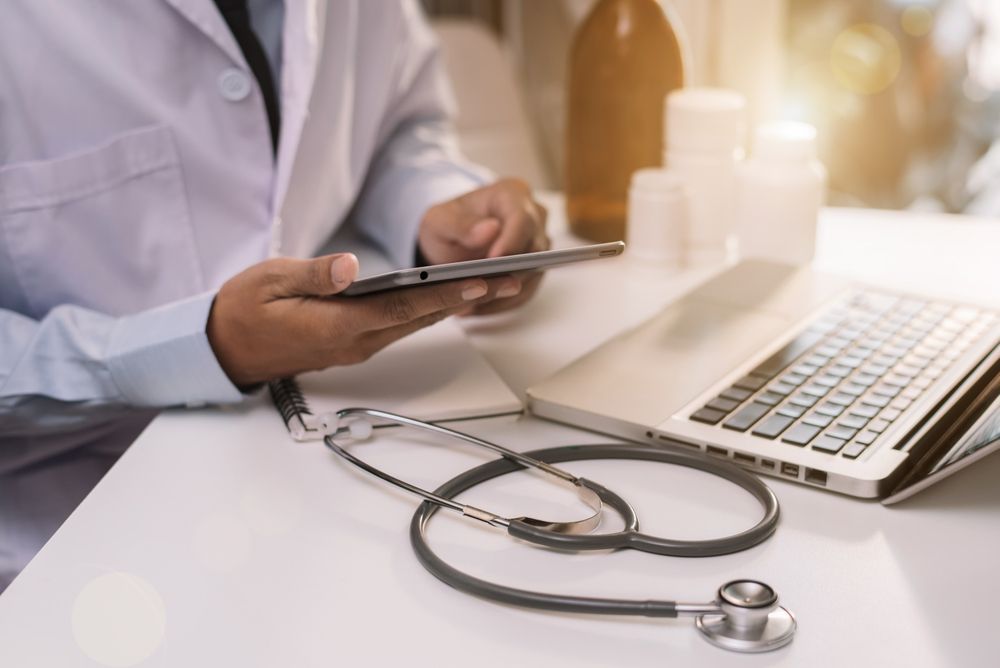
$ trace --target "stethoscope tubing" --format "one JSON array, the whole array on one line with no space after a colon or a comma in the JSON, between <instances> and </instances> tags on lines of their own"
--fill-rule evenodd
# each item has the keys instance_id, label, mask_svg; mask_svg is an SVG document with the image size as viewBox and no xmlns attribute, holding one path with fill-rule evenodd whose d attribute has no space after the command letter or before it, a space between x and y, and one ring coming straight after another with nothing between
<instances>
[{"instance_id":1,"label":"stethoscope tubing","mask_svg":"<svg viewBox=\"0 0 1000 668\"><path fill-rule=\"evenodd\" d=\"M552 548L565 550L630 548L662 555L686 557L706 557L742 551L765 540L775 531L779 517L778 502L773 493L760 479L729 463L709 459L703 455L663 448L640 445L611 444L555 447L523 453L533 459L553 464L562 462L602 459L641 460L691 467L727 479L752 494L764 507L764 516L756 525L747 530L725 537L700 541L686 541L652 536L639 532L637 521L632 529L625 514L627 530L620 532L579 536L561 535L512 522L508 528L510 535ZM476 578L448 564L430 548L426 534L430 520L441 506L425 501L420 505L412 518L409 531L411 544L417 558L426 570L443 582L465 593L502 603L543 610L576 613L657 617L677 617L677 601L615 599L565 595L520 589ZM486 481L522 469L521 465L506 459L499 459L468 470L440 486L434 493L445 498L451 498ZM604 502L618 509L618 504L605 497Z\"/></svg>"}]
</instances>

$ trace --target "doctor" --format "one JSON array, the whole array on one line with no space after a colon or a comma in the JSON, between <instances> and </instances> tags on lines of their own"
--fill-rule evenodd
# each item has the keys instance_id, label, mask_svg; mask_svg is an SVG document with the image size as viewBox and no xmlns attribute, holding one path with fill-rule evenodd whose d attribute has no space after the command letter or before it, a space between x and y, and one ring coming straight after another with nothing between
<instances>
[{"instance_id":1,"label":"doctor","mask_svg":"<svg viewBox=\"0 0 1000 668\"><path fill-rule=\"evenodd\" d=\"M449 105L432 35L413 0L147 0L141 2L18 0L5 2L0 27L0 591L161 407L239 402L244 391L275 376L360 361L399 338L457 312L490 312L517 305L533 293L539 277L471 280L349 300L325 299L348 286L360 271L354 255L339 253L313 257L342 223L379 245L398 267L546 249L545 213L519 180L495 181L457 156L447 125Z\"/></svg>"}]
</instances>

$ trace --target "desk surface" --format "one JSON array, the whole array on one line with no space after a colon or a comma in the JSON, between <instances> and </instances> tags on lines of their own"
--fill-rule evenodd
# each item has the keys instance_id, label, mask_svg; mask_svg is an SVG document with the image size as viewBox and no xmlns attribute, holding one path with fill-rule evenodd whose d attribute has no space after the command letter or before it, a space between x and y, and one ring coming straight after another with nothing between
<instances>
[{"instance_id":1,"label":"desk surface","mask_svg":"<svg viewBox=\"0 0 1000 668\"><path fill-rule=\"evenodd\" d=\"M432 528L433 543L456 565L508 584L568 593L707 601L721 581L752 576L770 582L800 619L800 632L791 647L763 656L729 654L705 644L686 620L622 620L533 612L476 600L449 589L424 572L413 557L405 534L415 502L344 467L319 445L291 444L269 404L261 400L234 409L168 412L153 423L0 599L0 666L138 665L161 666L461 665L700 666L994 665L992 642L1000 583L994 576L1000 548L1000 457L993 457L892 509L769 479L784 512L774 538L744 553L711 559L685 560L633 553L562 555L526 547L484 528L443 516ZM711 272L707 266L669 277L621 261L582 265L550 273L540 296L522 312L466 323L473 340L518 392L624 327L638 322ZM817 266L890 286L998 304L1000 223L862 211L829 210L822 221ZM757 507L745 493L705 474L625 462L573 464L566 467L628 493L648 531L700 539L741 529L757 519ZM430 487L479 460L477 454L386 439L372 444L371 459ZM596 436L529 418L466 422L466 429L520 449L603 440ZM541 491L533 477L518 474L475 491L469 501L511 512ZM560 508L559 498L546 498L537 515ZM558 207L553 206L557 239L561 228Z\"/></svg>"}]
</instances>

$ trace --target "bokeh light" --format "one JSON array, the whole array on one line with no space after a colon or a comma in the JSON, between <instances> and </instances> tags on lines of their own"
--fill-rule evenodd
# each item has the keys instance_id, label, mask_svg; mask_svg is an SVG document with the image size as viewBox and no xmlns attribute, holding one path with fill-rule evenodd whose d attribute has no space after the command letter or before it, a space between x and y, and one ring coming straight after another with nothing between
<instances>
[{"instance_id":1,"label":"bokeh light","mask_svg":"<svg viewBox=\"0 0 1000 668\"><path fill-rule=\"evenodd\" d=\"M926 35L932 30L934 19L932 12L926 7L918 5L910 5L903 10L901 14L901 26L904 32L913 37L921 37Z\"/></svg>"},{"instance_id":2,"label":"bokeh light","mask_svg":"<svg viewBox=\"0 0 1000 668\"><path fill-rule=\"evenodd\" d=\"M830 55L830 67L836 80L849 91L860 94L872 95L887 89L896 79L901 69L901 54L900 47L895 37L886 29L874 24L866 23L852 26L841 32L833 42Z\"/></svg>"}]
</instances>

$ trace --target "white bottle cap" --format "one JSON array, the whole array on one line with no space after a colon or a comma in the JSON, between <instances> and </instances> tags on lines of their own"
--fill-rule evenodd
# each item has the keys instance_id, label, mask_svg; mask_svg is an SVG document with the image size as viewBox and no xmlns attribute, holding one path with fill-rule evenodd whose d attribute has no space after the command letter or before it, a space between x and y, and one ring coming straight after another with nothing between
<instances>
[{"instance_id":1,"label":"white bottle cap","mask_svg":"<svg viewBox=\"0 0 1000 668\"><path fill-rule=\"evenodd\" d=\"M762 124L756 129L752 157L757 160L769 162L807 162L815 159L817 154L817 132L815 127L806 123L791 121L778 121Z\"/></svg>"},{"instance_id":2,"label":"white bottle cap","mask_svg":"<svg viewBox=\"0 0 1000 668\"><path fill-rule=\"evenodd\" d=\"M744 147L746 128L745 114L746 100L740 93L731 90L716 88L682 88L667 95L665 107L666 150L713 151L729 152Z\"/></svg>"},{"instance_id":3,"label":"white bottle cap","mask_svg":"<svg viewBox=\"0 0 1000 668\"><path fill-rule=\"evenodd\" d=\"M676 268L682 264L685 255L688 231L687 199L682 179L667 169L659 168L649 168L636 171L632 177L628 199L628 212L627 231L628 253L632 257L668 268Z\"/></svg>"}]
</instances>

